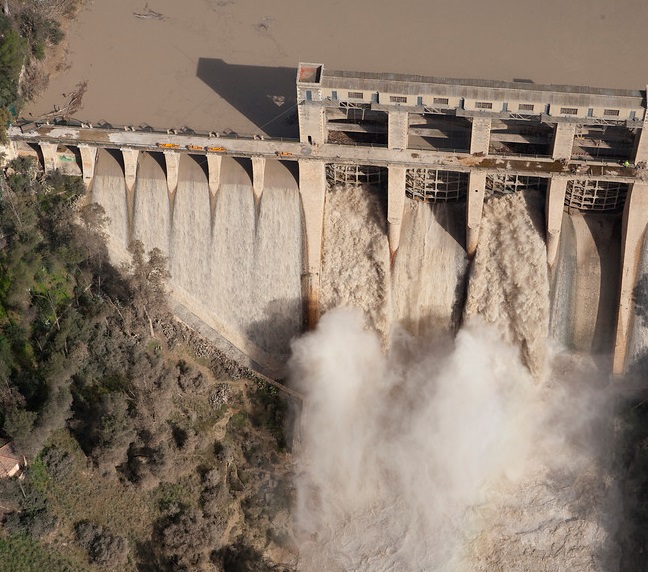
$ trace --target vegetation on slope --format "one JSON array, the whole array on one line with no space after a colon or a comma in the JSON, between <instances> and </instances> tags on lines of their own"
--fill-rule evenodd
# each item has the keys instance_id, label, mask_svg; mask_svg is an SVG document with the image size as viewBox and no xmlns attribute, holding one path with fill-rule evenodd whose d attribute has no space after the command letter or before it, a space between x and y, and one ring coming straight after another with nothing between
<instances>
[{"instance_id":1,"label":"vegetation on slope","mask_svg":"<svg viewBox=\"0 0 648 572\"><path fill-rule=\"evenodd\" d=\"M45 58L47 48L58 44L65 38L60 22L73 18L81 4L81 0L13 0L2 5L9 9L7 13L0 13L0 140L4 140L6 126L16 116L25 100L30 100L46 87L48 82L48 74L42 62Z\"/></svg>"},{"instance_id":2,"label":"vegetation on slope","mask_svg":"<svg viewBox=\"0 0 648 572\"><path fill-rule=\"evenodd\" d=\"M229 360L172 319L165 302L166 261L156 249L146 254L137 242L132 247L132 264L119 270L109 264L102 235L105 214L97 204L82 206L84 189L80 180L59 175L43 176L31 160L19 159L10 164L0 191L0 430L30 460L24 480L0 479L0 514L4 514L0 538L0 560L22 570L31 562L47 561L48 570L285 570L274 563L291 561L294 551L289 516L291 493L283 428L286 408L275 389Z\"/></svg>"}]
</instances>

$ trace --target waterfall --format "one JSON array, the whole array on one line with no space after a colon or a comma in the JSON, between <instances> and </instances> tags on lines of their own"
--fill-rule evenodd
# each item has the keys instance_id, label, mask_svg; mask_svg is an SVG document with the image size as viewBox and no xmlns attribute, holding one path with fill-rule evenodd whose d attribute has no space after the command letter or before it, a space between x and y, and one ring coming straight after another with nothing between
<instances>
[{"instance_id":1,"label":"waterfall","mask_svg":"<svg viewBox=\"0 0 648 572\"><path fill-rule=\"evenodd\" d=\"M169 245L169 269L172 277L174 292L185 299L195 298L196 302L208 309L210 304L210 285L211 281L209 272L208 255L211 249L211 217L210 194L206 176L201 167L192 157L182 157L180 162L178 186L175 194L172 224Z\"/></svg>"},{"instance_id":2,"label":"waterfall","mask_svg":"<svg viewBox=\"0 0 648 572\"><path fill-rule=\"evenodd\" d=\"M465 231L464 212L466 207L461 204L441 204L435 205L407 199L403 221L400 244L394 266L392 293L394 321L414 335L430 338L443 334L454 333L457 325L464 298L463 288L466 269L466 258L463 246Z\"/></svg>"},{"instance_id":3,"label":"waterfall","mask_svg":"<svg viewBox=\"0 0 648 572\"><path fill-rule=\"evenodd\" d=\"M211 195L204 167L193 157L183 156L180 161L178 186L171 194L167 187L163 157L159 154L141 154L134 193L132 220L129 224L128 197L121 165L109 154L101 150L93 186L93 200L103 206L110 221L108 227L110 252L116 262L126 260L129 237L142 241L146 251L157 247L168 257L171 276L169 287L173 300L258 363L276 369L288 354L290 340L301 332L301 296L302 238L300 198L294 174L277 161L268 163L265 189L256 205L250 176L251 164L227 158L223 160L220 187Z\"/></svg>"},{"instance_id":4,"label":"waterfall","mask_svg":"<svg viewBox=\"0 0 648 572\"><path fill-rule=\"evenodd\" d=\"M133 237L142 242L146 250L157 248L168 256L170 245L169 241L171 224L171 204L165 174L163 168L152 154L143 153L138 166L138 176L136 180L133 221Z\"/></svg>"},{"instance_id":5,"label":"waterfall","mask_svg":"<svg viewBox=\"0 0 648 572\"><path fill-rule=\"evenodd\" d=\"M505 340L519 347L524 362L536 377L542 373L546 354L549 314L549 288L545 246L543 238L541 210L543 198L534 193L524 193L520 192L492 198L485 204L480 233L480 240L470 280L465 312L467 317L480 316L488 322L496 324Z\"/></svg>"},{"instance_id":6,"label":"waterfall","mask_svg":"<svg viewBox=\"0 0 648 572\"><path fill-rule=\"evenodd\" d=\"M390 299L390 257L383 203L380 190L367 186L338 187L327 192L325 209L322 254L321 287L321 308L323 312L341 306L360 308L367 315L369 326L377 330L386 342L391 324Z\"/></svg>"},{"instance_id":7,"label":"waterfall","mask_svg":"<svg viewBox=\"0 0 648 572\"><path fill-rule=\"evenodd\" d=\"M122 262L128 260L127 251L129 240L129 218L126 189L122 167L117 159L106 150L100 149L97 156L96 172L92 188L92 200L102 206L109 221L106 229L108 237L108 248L116 262Z\"/></svg>"}]
</instances>

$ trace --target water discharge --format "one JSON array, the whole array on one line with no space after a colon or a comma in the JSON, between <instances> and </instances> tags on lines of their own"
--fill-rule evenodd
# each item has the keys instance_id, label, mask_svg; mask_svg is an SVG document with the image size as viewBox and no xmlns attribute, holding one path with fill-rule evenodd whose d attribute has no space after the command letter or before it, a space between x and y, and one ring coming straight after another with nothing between
<instances>
[{"instance_id":1,"label":"water discharge","mask_svg":"<svg viewBox=\"0 0 648 572\"><path fill-rule=\"evenodd\" d=\"M552 273L547 271L543 230L543 197L530 192L491 198L485 203L479 248L471 264L464 253L465 205L432 205L407 199L399 252L392 266L387 239L384 190L367 186L329 189L325 198L320 299L323 316L317 330L293 342L290 364L292 381L306 396L294 518L301 571L410 571L617 570L615 482L609 465L614 399L594 360L566 350L610 352L612 336L611 302L616 295L618 220L565 214L559 256ZM286 359L290 343L301 331L302 211L294 172L278 160L266 163L264 192L254 192L251 161L223 158L218 189L210 189L203 165L191 156L181 158L178 189L168 192L162 155L140 153L136 187L127 192L118 160L101 151L92 196L107 209L111 255L122 261L133 237L168 254L173 299L258 362ZM632 345L636 363L642 363L646 327L640 315L635 321ZM644 256L640 270L645 276L648 263Z\"/></svg>"},{"instance_id":2,"label":"water discharge","mask_svg":"<svg viewBox=\"0 0 648 572\"><path fill-rule=\"evenodd\" d=\"M536 377L542 373L545 360L549 318L549 285L544 241L542 235L542 198L535 193L516 193L492 199L485 204L480 235L480 243L475 258L469 285L467 302L465 312L467 317L480 316L488 322L496 324L505 340L519 347L524 362Z\"/></svg>"},{"instance_id":3,"label":"water discharge","mask_svg":"<svg viewBox=\"0 0 648 572\"><path fill-rule=\"evenodd\" d=\"M463 304L465 275L467 262L463 248L463 237L465 233L464 204L441 204L435 205L407 199L404 216L399 251L395 261L392 282L393 321L414 335L431 339L455 332Z\"/></svg>"},{"instance_id":4,"label":"water discharge","mask_svg":"<svg viewBox=\"0 0 648 572\"><path fill-rule=\"evenodd\" d=\"M593 360L559 351L549 339L550 289L542 227L542 197L532 192L491 198L485 205L479 247L469 275L463 325L453 339L453 308L462 303L461 286L466 259L444 208L408 203L403 231L403 251L399 251L392 279L368 283L353 278L329 287L329 307L356 305L358 309L329 310L316 330L294 343L291 370L294 381L307 396L296 513L301 571L399 571L444 570L460 572L508 570L616 570L617 487L611 476L611 445L614 396ZM354 253L329 266L328 280L373 263L373 272L389 272L375 246L385 236L371 220L372 208L380 206L374 196L359 190L337 191L327 214L327 224L335 230L336 241ZM353 208L370 224L343 226L334 211ZM392 315L377 321L376 303L384 313L389 299L393 302ZM385 324L392 326L385 344Z\"/></svg>"},{"instance_id":5,"label":"water discharge","mask_svg":"<svg viewBox=\"0 0 648 572\"><path fill-rule=\"evenodd\" d=\"M373 187L338 187L327 193L324 220L324 232L322 250L321 307L323 311L342 306L360 308L367 315L369 326L379 332L385 343L391 326L390 303L390 257L381 195Z\"/></svg>"},{"instance_id":6,"label":"water discharge","mask_svg":"<svg viewBox=\"0 0 648 572\"><path fill-rule=\"evenodd\" d=\"M212 328L257 363L271 370L279 367L288 354L290 340L301 332L301 313L302 230L300 198L294 174L283 163L269 161L267 183L261 196L255 201L251 178L251 163L224 157L221 172L221 184L215 192L210 191L204 167L197 158L183 156L180 161L178 187L168 192L163 155L159 153L140 153L137 181L131 195L126 189L121 165L111 154L101 151L93 185L93 200L103 205L110 220L108 228L111 255L118 263L127 260L127 249L131 239L141 240L146 250L158 247L169 259L170 287L173 300L201 322Z\"/></svg>"}]
</instances>

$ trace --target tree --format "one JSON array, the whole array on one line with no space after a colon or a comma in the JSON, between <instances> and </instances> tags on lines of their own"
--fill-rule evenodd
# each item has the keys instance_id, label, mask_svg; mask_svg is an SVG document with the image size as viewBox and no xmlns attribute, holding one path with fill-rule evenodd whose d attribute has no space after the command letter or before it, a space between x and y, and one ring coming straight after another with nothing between
<instances>
[{"instance_id":1,"label":"tree","mask_svg":"<svg viewBox=\"0 0 648 572\"><path fill-rule=\"evenodd\" d=\"M128 544L125 538L114 534L107 528L88 521L81 521L75 525L75 532L76 538L80 546L86 551L91 562L100 566L117 569L122 569L128 561Z\"/></svg>"}]
</instances>

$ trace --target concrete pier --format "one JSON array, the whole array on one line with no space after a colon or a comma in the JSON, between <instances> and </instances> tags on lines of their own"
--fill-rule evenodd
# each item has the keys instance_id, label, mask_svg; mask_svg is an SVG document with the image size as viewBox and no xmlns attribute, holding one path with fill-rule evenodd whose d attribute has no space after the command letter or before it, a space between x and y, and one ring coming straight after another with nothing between
<instances>
[{"instance_id":1,"label":"concrete pier","mask_svg":"<svg viewBox=\"0 0 648 572\"><path fill-rule=\"evenodd\" d=\"M253 184L253 191L255 203L258 207L264 188L266 158L256 156L252 158Z\"/></svg>"},{"instance_id":2,"label":"concrete pier","mask_svg":"<svg viewBox=\"0 0 648 572\"><path fill-rule=\"evenodd\" d=\"M467 252L470 257L474 256L478 245L480 228L483 211L483 206L485 194L486 178L486 174L478 172L471 172L469 176L467 203L466 238L466 248Z\"/></svg>"},{"instance_id":3,"label":"concrete pier","mask_svg":"<svg viewBox=\"0 0 648 572\"><path fill-rule=\"evenodd\" d=\"M388 212L387 216L388 226L390 255L393 260L399 246L401 234L403 214L405 205L405 197L406 167L399 165L390 165L388 168Z\"/></svg>"},{"instance_id":4,"label":"concrete pier","mask_svg":"<svg viewBox=\"0 0 648 572\"><path fill-rule=\"evenodd\" d=\"M559 241L561 230L567 182L566 177L555 177L549 180L545 205L546 231L547 263L551 266L555 261L558 249Z\"/></svg>"},{"instance_id":5,"label":"concrete pier","mask_svg":"<svg viewBox=\"0 0 648 572\"><path fill-rule=\"evenodd\" d=\"M137 169L139 153L138 149L125 148L121 148L123 160L125 181L127 190L131 192L134 191L135 184L137 173Z\"/></svg>"},{"instance_id":6,"label":"concrete pier","mask_svg":"<svg viewBox=\"0 0 648 572\"><path fill-rule=\"evenodd\" d=\"M324 107L305 105L299 105L300 139L301 143L306 143L314 145L321 145L327 142L327 121Z\"/></svg>"},{"instance_id":7,"label":"concrete pier","mask_svg":"<svg viewBox=\"0 0 648 572\"><path fill-rule=\"evenodd\" d=\"M490 134L492 119L485 117L474 117L472 120L472 125L470 143L470 154L477 154L488 155L490 143Z\"/></svg>"},{"instance_id":8,"label":"concrete pier","mask_svg":"<svg viewBox=\"0 0 648 572\"><path fill-rule=\"evenodd\" d=\"M633 294L636 285L638 269L642 254L641 250L648 223L648 182L641 181L633 184L627 197L623 214L621 251L621 270L615 346L614 348L613 375L620 375L625 374L629 338L633 322L634 307Z\"/></svg>"},{"instance_id":9,"label":"concrete pier","mask_svg":"<svg viewBox=\"0 0 648 572\"><path fill-rule=\"evenodd\" d=\"M221 170L222 156L218 154L209 154L205 157L207 158L208 172L208 183L211 196L215 196L220 186L220 178Z\"/></svg>"},{"instance_id":10,"label":"concrete pier","mask_svg":"<svg viewBox=\"0 0 648 572\"><path fill-rule=\"evenodd\" d=\"M325 162L310 160L299 160L299 187L303 211L305 248L304 273L302 280L305 322L308 329L314 329L319 319L319 303L322 241L326 183Z\"/></svg>"},{"instance_id":11,"label":"concrete pier","mask_svg":"<svg viewBox=\"0 0 648 572\"><path fill-rule=\"evenodd\" d=\"M43 167L45 172L50 172L55 171L58 165L57 144L53 143L41 142L39 144L42 153L43 159Z\"/></svg>"},{"instance_id":12,"label":"concrete pier","mask_svg":"<svg viewBox=\"0 0 648 572\"><path fill-rule=\"evenodd\" d=\"M168 192L171 194L175 193L178 183L180 154L174 151L165 151L164 152L166 171L167 184Z\"/></svg>"},{"instance_id":13,"label":"concrete pier","mask_svg":"<svg viewBox=\"0 0 648 572\"><path fill-rule=\"evenodd\" d=\"M555 160L568 160L571 158L576 129L576 123L557 123L555 127L552 152L552 158Z\"/></svg>"},{"instance_id":14,"label":"concrete pier","mask_svg":"<svg viewBox=\"0 0 648 572\"><path fill-rule=\"evenodd\" d=\"M96 147L85 145L79 145L78 147L80 154L83 180L86 188L89 188L94 177L96 158L98 149Z\"/></svg>"},{"instance_id":15,"label":"concrete pier","mask_svg":"<svg viewBox=\"0 0 648 572\"><path fill-rule=\"evenodd\" d=\"M635 164L640 163L648 163L648 110L644 115L642 123L642 127L636 139L633 157L633 161Z\"/></svg>"},{"instance_id":16,"label":"concrete pier","mask_svg":"<svg viewBox=\"0 0 648 572\"><path fill-rule=\"evenodd\" d=\"M407 111L390 111L388 114L388 149L406 149L408 146L408 132L409 130L408 115Z\"/></svg>"}]
</instances>

